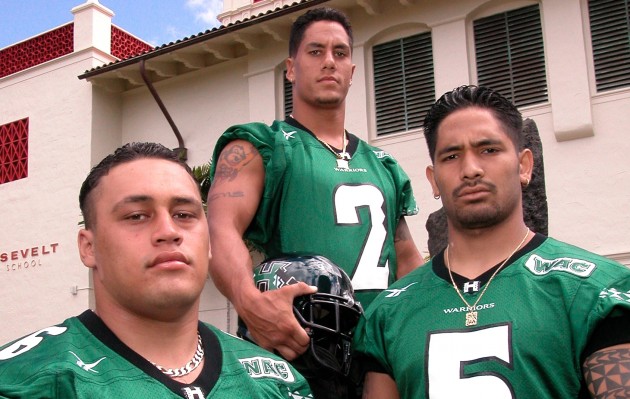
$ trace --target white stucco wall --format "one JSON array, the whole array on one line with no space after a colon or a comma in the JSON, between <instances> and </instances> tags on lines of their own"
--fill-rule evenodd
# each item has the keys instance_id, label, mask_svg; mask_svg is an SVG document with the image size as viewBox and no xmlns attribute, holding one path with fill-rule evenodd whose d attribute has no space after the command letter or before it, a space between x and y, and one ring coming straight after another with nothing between
<instances>
[{"instance_id":1,"label":"white stucco wall","mask_svg":"<svg viewBox=\"0 0 630 399\"><path fill-rule=\"evenodd\" d=\"M79 290L76 295L71 295L71 287L85 288L89 286L87 269L80 262L77 251L76 234L81 217L78 205L78 189L90 166L90 135L91 85L75 78L80 72L92 67L91 61L82 54L72 54L0 80L0 125L25 117L29 117L28 160L28 177L0 185L0 253L9 253L8 262L0 262L0 289L5 299L0 307L0 316L3 326L0 332L0 340L5 341L35 329L56 323L87 308L89 290ZM31 251L25 256L28 248L39 248L36 255ZM32 266L26 269L25 262ZM13 255L17 250L17 259Z\"/></svg>"}]
</instances>

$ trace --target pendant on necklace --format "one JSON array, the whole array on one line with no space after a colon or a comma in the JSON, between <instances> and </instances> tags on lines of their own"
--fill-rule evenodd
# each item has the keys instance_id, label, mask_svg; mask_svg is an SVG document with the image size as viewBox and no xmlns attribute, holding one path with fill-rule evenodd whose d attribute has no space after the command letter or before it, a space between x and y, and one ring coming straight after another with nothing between
<instances>
[{"instance_id":1,"label":"pendant on necklace","mask_svg":"<svg viewBox=\"0 0 630 399\"><path fill-rule=\"evenodd\" d=\"M349 169L349 164L347 159L343 159L337 158L337 167L341 169Z\"/></svg>"},{"instance_id":2,"label":"pendant on necklace","mask_svg":"<svg viewBox=\"0 0 630 399\"><path fill-rule=\"evenodd\" d=\"M473 326L477 325L478 318L478 314L477 311L470 311L466 313L466 317L465 326Z\"/></svg>"}]
</instances>

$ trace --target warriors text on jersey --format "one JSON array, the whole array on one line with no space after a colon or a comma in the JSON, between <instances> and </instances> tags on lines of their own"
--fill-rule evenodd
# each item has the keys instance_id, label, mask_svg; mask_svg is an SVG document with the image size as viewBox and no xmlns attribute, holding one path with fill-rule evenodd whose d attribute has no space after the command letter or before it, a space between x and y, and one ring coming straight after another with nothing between
<instances>
[{"instance_id":1,"label":"warriors text on jersey","mask_svg":"<svg viewBox=\"0 0 630 399\"><path fill-rule=\"evenodd\" d=\"M268 258L296 254L315 254L325 256L344 269L351 278L359 300L365 308L378 292L395 280L396 260L393 235L401 216L417 214L417 210L408 176L390 155L349 134L348 151L352 157L347 168L338 167L334 154L296 121L290 118L283 122L277 120L270 126L258 123L235 126L227 130L219 140L214 151L214 160L218 159L221 150L232 140L241 139L252 143L262 156L265 172L265 186L263 196L255 216L244 237L257 246Z\"/></svg>"},{"instance_id":2,"label":"warriors text on jersey","mask_svg":"<svg viewBox=\"0 0 630 399\"><path fill-rule=\"evenodd\" d=\"M61 324L45 328L0 348L0 398L135 398L180 398L193 399L216 398L234 399L255 398L312 398L307 383L286 361L252 344L226 334L212 326L199 323L199 330L205 350L205 360L201 374L193 383L185 384L173 380L162 373L148 361L133 351L118 339L93 312L87 311L79 316L68 319Z\"/></svg>"},{"instance_id":3,"label":"warriors text on jersey","mask_svg":"<svg viewBox=\"0 0 630 399\"><path fill-rule=\"evenodd\" d=\"M497 274L475 309L479 315L476 326L465 327L467 307L455 291L443 262L443 252L426 265L413 271L379 295L360 322L355 336L354 347L373 371L389 374L396 381L401 398L577 398L587 393L581 367L586 357L599 349L630 341L630 270L612 261L553 239L538 235L512 257L509 264ZM474 282L455 274L456 282L468 302L474 304L489 276L497 269L491 269Z\"/></svg>"}]
</instances>

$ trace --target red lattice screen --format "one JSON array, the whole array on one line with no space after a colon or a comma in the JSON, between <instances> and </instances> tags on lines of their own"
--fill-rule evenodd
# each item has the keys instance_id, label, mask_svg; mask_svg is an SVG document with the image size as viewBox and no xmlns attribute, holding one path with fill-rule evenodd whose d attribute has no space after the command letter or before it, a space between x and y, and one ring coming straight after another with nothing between
<instances>
[{"instance_id":1,"label":"red lattice screen","mask_svg":"<svg viewBox=\"0 0 630 399\"><path fill-rule=\"evenodd\" d=\"M74 24L70 23L56 29L33 38L29 40L4 49L0 53L0 78L40 64L73 52L74 29Z\"/></svg>"},{"instance_id":2,"label":"red lattice screen","mask_svg":"<svg viewBox=\"0 0 630 399\"><path fill-rule=\"evenodd\" d=\"M116 57L122 60L148 51L153 49L153 47L142 41L130 35L113 25L111 26L111 54Z\"/></svg>"},{"instance_id":3,"label":"red lattice screen","mask_svg":"<svg viewBox=\"0 0 630 399\"><path fill-rule=\"evenodd\" d=\"M28 177L28 136L29 118L23 119L0 126L0 184Z\"/></svg>"}]
</instances>

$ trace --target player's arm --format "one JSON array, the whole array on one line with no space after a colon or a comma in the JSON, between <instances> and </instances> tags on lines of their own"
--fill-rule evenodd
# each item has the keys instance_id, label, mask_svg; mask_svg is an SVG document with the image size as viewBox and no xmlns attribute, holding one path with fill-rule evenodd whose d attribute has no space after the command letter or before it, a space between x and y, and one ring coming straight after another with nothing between
<instances>
[{"instance_id":1,"label":"player's arm","mask_svg":"<svg viewBox=\"0 0 630 399\"><path fill-rule=\"evenodd\" d=\"M372 372L367 372L366 376L365 376L362 399L399 399L399 394L395 381L388 375L384 373Z\"/></svg>"},{"instance_id":2,"label":"player's arm","mask_svg":"<svg viewBox=\"0 0 630 399\"><path fill-rule=\"evenodd\" d=\"M394 239L394 242L397 259L397 274L396 278L399 279L411 271L424 263L423 259L416 246L407 224L405 218L401 217L397 226Z\"/></svg>"},{"instance_id":3,"label":"player's arm","mask_svg":"<svg viewBox=\"0 0 630 399\"><path fill-rule=\"evenodd\" d=\"M630 379L630 343L626 343L605 348L597 351L586 358L583 365L583 371L585 380L590 393L592 397L597 399L630 397L630 387L627 383Z\"/></svg>"},{"instance_id":4,"label":"player's arm","mask_svg":"<svg viewBox=\"0 0 630 399\"><path fill-rule=\"evenodd\" d=\"M221 152L216 165L215 177L208 194L207 210L212 256L210 263L210 273L216 286L233 304L237 312L247 325L249 331L260 346L269 350L275 349L283 356L289 360L304 352L309 341L308 335L293 316L292 305L294 297L314 292L312 288L303 283L287 286L281 289L261 293L255 286L253 280L253 267L249 251L242 238L245 231L255 216L263 192L265 173L261 156L252 144L243 140L236 140L229 143Z\"/></svg>"}]
</instances>

